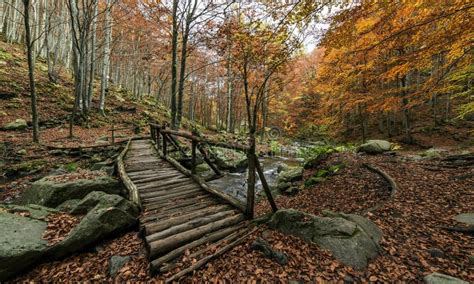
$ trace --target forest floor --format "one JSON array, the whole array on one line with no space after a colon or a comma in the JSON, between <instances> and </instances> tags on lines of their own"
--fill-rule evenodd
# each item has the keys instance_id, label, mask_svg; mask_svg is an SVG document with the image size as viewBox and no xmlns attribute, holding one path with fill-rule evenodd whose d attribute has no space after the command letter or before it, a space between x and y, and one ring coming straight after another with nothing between
<instances>
[{"instance_id":1,"label":"forest floor","mask_svg":"<svg viewBox=\"0 0 474 284\"><path fill-rule=\"evenodd\" d=\"M383 204L379 209L367 214L368 218L380 227L383 232L383 238L381 242L382 254L371 262L365 271L357 271L340 263L328 252L292 236L288 236L263 226L243 243L217 259L211 261L201 269L183 279L186 283L195 280L262 280L274 282L301 281L389 281L418 282L426 275L436 271L455 276L470 282L474 282L474 265L470 259L474 254L473 236L448 231L440 227L456 225L453 216L473 209L474 203L474 168L446 168L436 159L414 161L406 154L370 156L351 153L332 154L326 165L343 162L345 166L337 174L314 186L305 189L294 196L278 196L276 202L280 208L293 208L318 215L324 210L363 214L374 205ZM161 281L174 272L155 276L149 274L144 245L137 232L130 232L116 238L106 241L87 252L71 256L63 260L42 264L14 281L82 281L86 280L109 281ZM290 262L283 266L250 249L251 243L258 237L264 238L277 250L286 253ZM399 190L393 199L389 199L389 186L381 177L363 167L362 163L368 163L385 171L398 183ZM108 274L109 258L114 255L129 255L133 257L113 279ZM263 201L257 205L257 212L261 214L269 211L269 205ZM184 256L181 262L191 262ZM313 172L307 171L305 175L310 176Z\"/></svg>"}]
</instances>

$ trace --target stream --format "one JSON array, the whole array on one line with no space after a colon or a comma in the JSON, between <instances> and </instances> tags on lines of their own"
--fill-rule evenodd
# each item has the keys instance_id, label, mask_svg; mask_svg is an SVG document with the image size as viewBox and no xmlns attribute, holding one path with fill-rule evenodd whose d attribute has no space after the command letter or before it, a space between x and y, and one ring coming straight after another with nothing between
<instances>
[{"instance_id":1,"label":"stream","mask_svg":"<svg viewBox=\"0 0 474 284\"><path fill-rule=\"evenodd\" d=\"M247 185L247 170L240 173L228 173L222 178L207 182L211 185L236 198L244 202L246 201ZM287 158L276 156L268 157L259 158L260 163L262 166L266 180L270 187L272 187L276 185L278 173L277 174L277 169L280 164L285 164L289 166L296 166L301 164L301 159L293 158ZM256 196L258 196L263 189L257 173Z\"/></svg>"}]
</instances>

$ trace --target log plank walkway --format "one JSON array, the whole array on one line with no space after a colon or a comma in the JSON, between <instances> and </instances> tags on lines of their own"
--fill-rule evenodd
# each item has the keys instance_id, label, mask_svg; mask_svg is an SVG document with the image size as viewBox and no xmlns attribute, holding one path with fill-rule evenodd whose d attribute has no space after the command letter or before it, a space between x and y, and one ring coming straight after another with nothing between
<instances>
[{"instance_id":1,"label":"log plank walkway","mask_svg":"<svg viewBox=\"0 0 474 284\"><path fill-rule=\"evenodd\" d=\"M198 183L175 168L172 164L161 158L150 140L132 140L124 160L124 165L126 174L137 190L143 212L140 218L140 228L146 244L149 258L151 265L150 269L154 272L165 272L174 268L173 261L180 258L184 253L196 256L197 263L210 259L215 252L215 248L225 249L225 246L231 244L250 231L249 222L243 213L224 200L202 188ZM174 280L197 267L192 266L169 280Z\"/></svg>"}]
</instances>

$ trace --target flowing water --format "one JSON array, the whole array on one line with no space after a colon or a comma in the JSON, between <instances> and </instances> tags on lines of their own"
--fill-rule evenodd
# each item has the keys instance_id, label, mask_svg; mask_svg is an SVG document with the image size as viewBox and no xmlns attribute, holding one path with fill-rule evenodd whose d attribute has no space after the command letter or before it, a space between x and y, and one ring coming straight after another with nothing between
<instances>
[{"instance_id":1,"label":"flowing water","mask_svg":"<svg viewBox=\"0 0 474 284\"><path fill-rule=\"evenodd\" d=\"M243 172L239 173L228 173L223 177L219 179L208 182L211 185L244 202L246 201L247 183L247 169ZM259 158L260 163L262 166L266 180L270 187L275 186L277 179L277 169L280 164L285 164L289 166L296 166L301 164L301 159L278 157L273 157L267 157ZM257 174L256 193L257 197L262 190L263 190L261 182Z\"/></svg>"}]
</instances>

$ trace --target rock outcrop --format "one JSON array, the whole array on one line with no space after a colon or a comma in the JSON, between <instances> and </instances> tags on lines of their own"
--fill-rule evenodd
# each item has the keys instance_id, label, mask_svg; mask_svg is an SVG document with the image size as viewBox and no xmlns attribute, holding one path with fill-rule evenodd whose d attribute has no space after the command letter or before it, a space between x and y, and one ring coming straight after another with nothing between
<instances>
[{"instance_id":1,"label":"rock outcrop","mask_svg":"<svg viewBox=\"0 0 474 284\"><path fill-rule=\"evenodd\" d=\"M321 217L290 209L284 209L276 212L272 217L269 223L270 227L277 229L287 234L291 234L299 237L308 242L316 244L322 248L330 250L336 258L345 264L361 270L367 267L368 261L376 257L379 253L379 242L381 238L381 232L376 225L367 219L358 215L326 212L327 217Z\"/></svg>"},{"instance_id":2,"label":"rock outcrop","mask_svg":"<svg viewBox=\"0 0 474 284\"><path fill-rule=\"evenodd\" d=\"M37 204L50 207L55 207L70 199L81 199L91 192L96 191L102 191L111 194L119 194L122 190L121 184L114 178L107 176L100 176L94 179L82 179L66 182L57 182L46 177L33 183L31 187L25 191L19 202L21 204Z\"/></svg>"}]
</instances>

